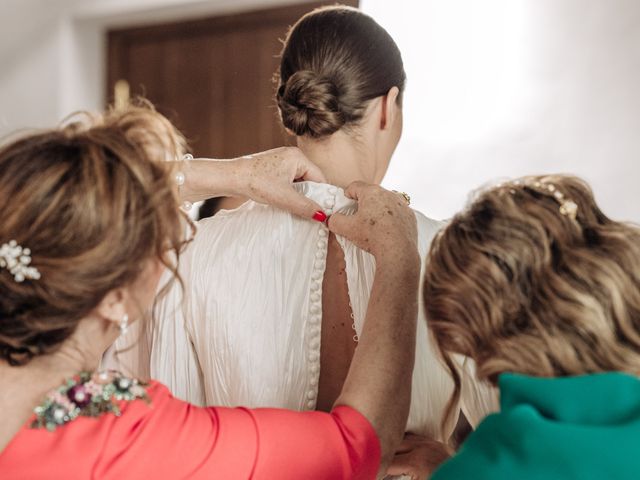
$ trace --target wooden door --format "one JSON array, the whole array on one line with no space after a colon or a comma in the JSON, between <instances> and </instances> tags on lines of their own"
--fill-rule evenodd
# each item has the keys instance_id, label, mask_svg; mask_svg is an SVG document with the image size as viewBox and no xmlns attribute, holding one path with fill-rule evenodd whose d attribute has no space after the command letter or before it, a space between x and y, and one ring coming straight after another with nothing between
<instances>
[{"instance_id":1,"label":"wooden door","mask_svg":"<svg viewBox=\"0 0 640 480\"><path fill-rule=\"evenodd\" d=\"M195 155L219 158L229 158L282 145L288 141L278 119L275 105L273 76L279 64L279 55L288 27L305 13L316 7L334 2L316 2L246 13L143 27L108 31L108 102L112 102L114 86L118 80L127 81L132 95L143 95L154 103L158 109L177 125L186 136ZM358 0L343 1L347 5L358 6Z\"/></svg>"}]
</instances>

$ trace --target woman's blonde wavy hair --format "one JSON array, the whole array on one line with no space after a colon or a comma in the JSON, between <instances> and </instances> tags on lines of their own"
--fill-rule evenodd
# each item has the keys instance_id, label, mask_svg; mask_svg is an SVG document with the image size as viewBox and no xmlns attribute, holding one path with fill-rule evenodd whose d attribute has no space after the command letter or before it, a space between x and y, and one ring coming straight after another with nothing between
<instances>
[{"instance_id":1,"label":"woman's blonde wavy hair","mask_svg":"<svg viewBox=\"0 0 640 480\"><path fill-rule=\"evenodd\" d=\"M511 372L534 376L553 377L612 371L620 371L638 375L640 371L640 227L611 220L600 210L587 183L573 176L555 175L543 177L528 177L515 182L481 191L467 209L455 217L433 242L428 260L423 291L429 326L443 358L454 378L455 388L444 423L448 420L460 396L460 380L453 358L453 354L463 354L476 362L478 379L495 384L500 373ZM578 207L575 219L560 212L560 202L548 188L538 188L552 184L564 199L573 201Z\"/></svg>"}]
</instances>

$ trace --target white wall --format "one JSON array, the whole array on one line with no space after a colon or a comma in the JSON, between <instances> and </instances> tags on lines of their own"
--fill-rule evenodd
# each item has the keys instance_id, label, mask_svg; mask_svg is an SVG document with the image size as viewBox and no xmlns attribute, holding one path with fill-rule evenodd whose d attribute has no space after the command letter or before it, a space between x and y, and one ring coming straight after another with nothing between
<instances>
[{"instance_id":1,"label":"white wall","mask_svg":"<svg viewBox=\"0 0 640 480\"><path fill-rule=\"evenodd\" d=\"M0 137L21 128L47 127L55 124L71 112L83 109L100 109L104 106L106 74L106 50L105 33L108 28L184 19L299 3L306 0L0 0Z\"/></svg>"},{"instance_id":2,"label":"white wall","mask_svg":"<svg viewBox=\"0 0 640 480\"><path fill-rule=\"evenodd\" d=\"M57 104L60 83L58 63L60 51L59 14L48 7L45 1L22 2L18 0L0 0L0 133L5 133L18 127L50 125L52 120L56 119L58 111Z\"/></svg>"},{"instance_id":3,"label":"white wall","mask_svg":"<svg viewBox=\"0 0 640 480\"><path fill-rule=\"evenodd\" d=\"M465 204L468 192L493 179L545 172L567 172L577 174L591 182L602 207L612 217L640 222L640 2L633 0L428 0L417 2L408 0L362 0L363 7L388 29L402 50L409 81L405 98L405 132L384 185L409 192L418 208L433 217L447 218Z\"/></svg>"},{"instance_id":4,"label":"white wall","mask_svg":"<svg viewBox=\"0 0 640 480\"><path fill-rule=\"evenodd\" d=\"M463 206L469 191L494 178L553 171L573 172L590 180L605 211L615 217L640 221L640 196L637 185L640 175L640 94L640 1L630 0L361 0L364 9L390 30L403 52L409 79L405 100L405 132L384 185L410 192L417 208L432 216L444 219ZM105 95L105 57L104 32L106 27L160 21L293 3L297 0L0 0L0 136L18 128L50 126L75 109L101 109Z\"/></svg>"}]
</instances>

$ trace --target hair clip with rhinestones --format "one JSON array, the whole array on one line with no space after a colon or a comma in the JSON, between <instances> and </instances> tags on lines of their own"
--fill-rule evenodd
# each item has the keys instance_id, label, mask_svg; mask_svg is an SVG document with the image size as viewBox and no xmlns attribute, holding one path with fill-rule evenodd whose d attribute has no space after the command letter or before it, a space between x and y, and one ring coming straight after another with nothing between
<instances>
[{"instance_id":1,"label":"hair clip with rhinestones","mask_svg":"<svg viewBox=\"0 0 640 480\"><path fill-rule=\"evenodd\" d=\"M18 245L14 239L9 242L4 244L0 248L0 268L6 268L13 276L15 282L20 283L27 279L31 279L36 280L40 279L40 273L35 267L29 266L31 262L31 250Z\"/></svg>"},{"instance_id":2,"label":"hair clip with rhinestones","mask_svg":"<svg viewBox=\"0 0 640 480\"><path fill-rule=\"evenodd\" d=\"M560 205L559 212L563 215L575 220L577 216L578 209L578 205L573 201L565 197L565 196L554 184L550 183L536 181L534 184L535 187L545 189L549 192Z\"/></svg>"},{"instance_id":3,"label":"hair clip with rhinestones","mask_svg":"<svg viewBox=\"0 0 640 480\"><path fill-rule=\"evenodd\" d=\"M529 178L524 180L517 180L506 183L500 183L496 185L496 188L500 189L512 195L516 194L519 188L526 187L540 191L553 197L559 204L559 213L572 219L572 220L576 220L578 211L578 205L572 200L567 198L554 184L537 180L532 182Z\"/></svg>"}]
</instances>

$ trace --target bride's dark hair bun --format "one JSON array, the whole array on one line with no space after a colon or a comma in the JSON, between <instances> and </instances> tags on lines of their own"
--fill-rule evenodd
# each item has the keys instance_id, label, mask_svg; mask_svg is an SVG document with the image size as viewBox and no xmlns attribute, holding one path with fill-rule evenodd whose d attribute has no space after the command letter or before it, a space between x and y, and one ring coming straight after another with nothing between
<instances>
[{"instance_id":1,"label":"bride's dark hair bun","mask_svg":"<svg viewBox=\"0 0 640 480\"><path fill-rule=\"evenodd\" d=\"M402 93L406 79L400 51L388 33L369 16L354 8L341 6L319 8L305 15L290 29L283 49L278 81L277 101L283 125L298 136L325 137L349 126L356 125L362 119L369 101L385 94L395 85Z\"/></svg>"},{"instance_id":2,"label":"bride's dark hair bun","mask_svg":"<svg viewBox=\"0 0 640 480\"><path fill-rule=\"evenodd\" d=\"M320 76L310 70L302 70L296 72L288 78L286 84L280 86L277 97L278 104L284 126L299 136L308 135L317 138L332 134L344 126L345 119L340 102L340 93L337 87L330 79Z\"/></svg>"}]
</instances>

